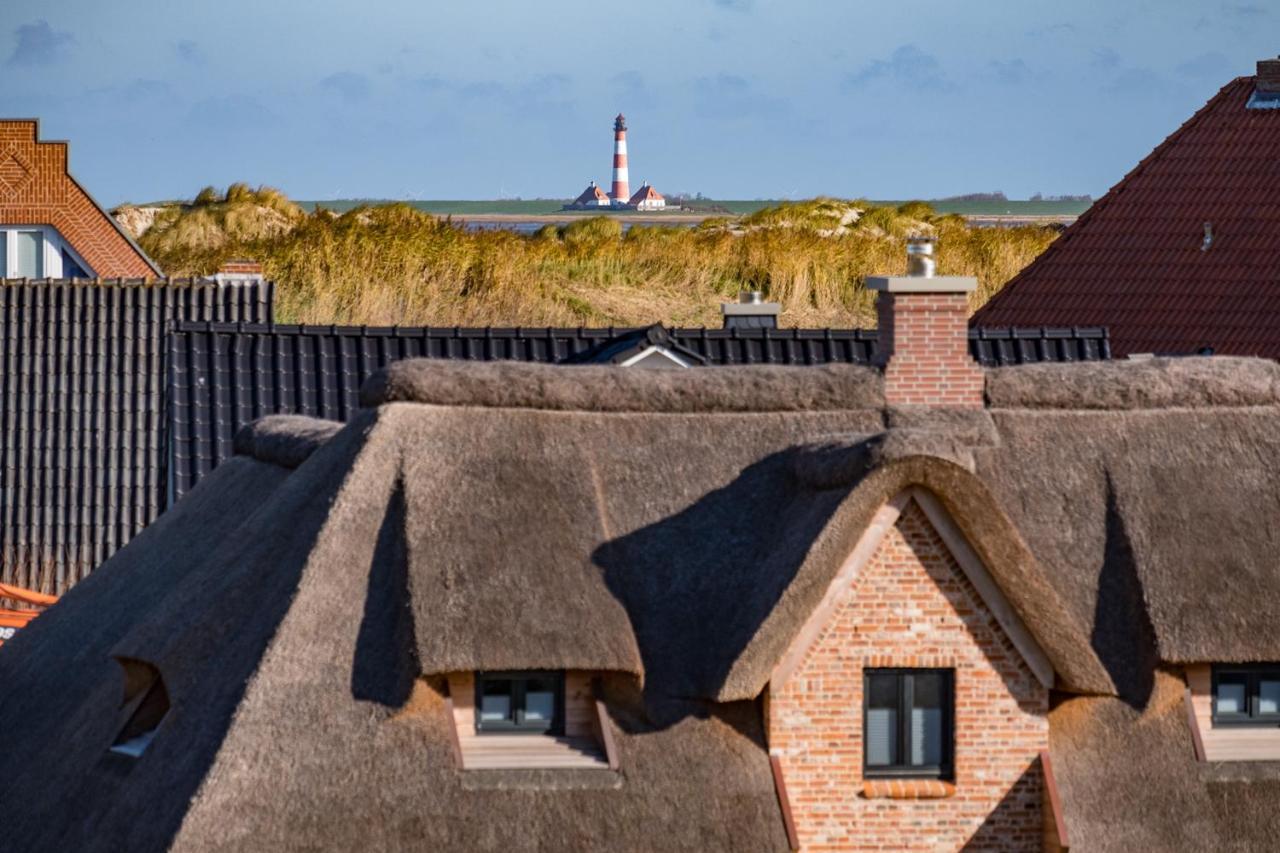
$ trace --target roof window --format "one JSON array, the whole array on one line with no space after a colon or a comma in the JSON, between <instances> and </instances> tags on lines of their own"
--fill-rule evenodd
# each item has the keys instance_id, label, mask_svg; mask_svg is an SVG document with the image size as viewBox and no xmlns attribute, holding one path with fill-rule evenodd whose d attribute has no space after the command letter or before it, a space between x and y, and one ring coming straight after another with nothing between
<instances>
[{"instance_id":1,"label":"roof window","mask_svg":"<svg viewBox=\"0 0 1280 853\"><path fill-rule=\"evenodd\" d=\"M1255 89L1252 93L1246 105L1247 109L1263 110L1270 109L1280 109L1280 91L1266 91L1259 89Z\"/></svg>"},{"instance_id":2,"label":"roof window","mask_svg":"<svg viewBox=\"0 0 1280 853\"><path fill-rule=\"evenodd\" d=\"M953 773L954 735L953 716L954 671L943 669L867 669L864 675L864 778L929 779L950 780Z\"/></svg>"},{"instance_id":3,"label":"roof window","mask_svg":"<svg viewBox=\"0 0 1280 853\"><path fill-rule=\"evenodd\" d=\"M117 659L124 670L125 680L125 695L121 713L124 723L108 751L112 753L136 759L144 753L154 738L157 730L170 708L168 693L159 671L153 666L145 662L129 659Z\"/></svg>"},{"instance_id":4,"label":"roof window","mask_svg":"<svg viewBox=\"0 0 1280 853\"><path fill-rule=\"evenodd\" d=\"M1212 722L1214 727L1231 726L1280 727L1280 664L1251 664L1247 665L1215 665L1212 670L1213 697Z\"/></svg>"},{"instance_id":5,"label":"roof window","mask_svg":"<svg viewBox=\"0 0 1280 853\"><path fill-rule=\"evenodd\" d=\"M464 770L569 769L617 769L609 720L589 673L579 671L527 670L495 672L455 673L448 677L449 697L457 739L458 758Z\"/></svg>"}]
</instances>

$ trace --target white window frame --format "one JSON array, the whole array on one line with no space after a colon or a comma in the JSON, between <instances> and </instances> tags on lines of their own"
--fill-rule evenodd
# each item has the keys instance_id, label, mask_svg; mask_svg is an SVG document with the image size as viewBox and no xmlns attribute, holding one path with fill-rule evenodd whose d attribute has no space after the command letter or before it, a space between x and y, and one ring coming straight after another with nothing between
<instances>
[{"instance_id":1,"label":"white window frame","mask_svg":"<svg viewBox=\"0 0 1280 853\"><path fill-rule=\"evenodd\" d=\"M23 224L0 224L0 239L5 239L5 268L0 270L0 278L14 278L7 266L10 258L17 258L17 233L22 232L39 232L42 236L42 266L40 278L62 278L64 274L62 254L64 249L89 277L94 277L94 271L55 228L49 225Z\"/></svg>"}]
</instances>

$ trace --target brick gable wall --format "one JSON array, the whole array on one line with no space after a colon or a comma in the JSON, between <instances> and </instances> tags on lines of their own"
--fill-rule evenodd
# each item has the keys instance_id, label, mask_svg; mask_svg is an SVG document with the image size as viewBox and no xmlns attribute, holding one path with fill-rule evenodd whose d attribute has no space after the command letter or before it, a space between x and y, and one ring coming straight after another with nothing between
<instances>
[{"instance_id":1,"label":"brick gable wall","mask_svg":"<svg viewBox=\"0 0 1280 853\"><path fill-rule=\"evenodd\" d=\"M770 751L779 758L801 847L804 851L867 850L1041 850L1043 836L1042 779L1036 756L1048 743L1048 693L1028 669L918 506L911 502L842 596L827 625L786 683L771 692L768 705ZM937 783L865 783L862 774L862 684L864 667L953 667L955 672L955 786Z\"/></svg>"},{"instance_id":2,"label":"brick gable wall","mask_svg":"<svg viewBox=\"0 0 1280 853\"><path fill-rule=\"evenodd\" d=\"M68 149L66 142L38 142L36 121L0 121L0 225L51 225L89 265L97 276L105 278L125 277L144 278L155 276L157 272L67 172Z\"/></svg>"}]
</instances>

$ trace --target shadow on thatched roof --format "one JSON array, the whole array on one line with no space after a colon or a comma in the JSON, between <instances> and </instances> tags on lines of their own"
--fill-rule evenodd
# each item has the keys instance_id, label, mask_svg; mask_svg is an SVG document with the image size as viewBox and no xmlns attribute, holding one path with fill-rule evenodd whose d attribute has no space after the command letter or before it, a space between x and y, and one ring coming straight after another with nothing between
<instances>
[{"instance_id":1,"label":"shadow on thatched roof","mask_svg":"<svg viewBox=\"0 0 1280 853\"><path fill-rule=\"evenodd\" d=\"M1054 667L1063 707L1098 708L1099 725L1129 726L1136 744L1167 698L1153 662L1280 659L1280 593L1273 522L1280 514L1275 366L1239 360L1187 360L988 373L989 410L959 413L884 410L879 375L865 368L732 368L663 372L615 368L401 362L368 383L365 408L341 430L305 419L271 418L240 435L236 456L0 652L0 821L9 840L31 849L234 849L249 838L258 849L460 847L653 849L655 825L669 849L780 849L786 847L757 703L776 665L879 508L908 488L936 495ZM457 769L439 676L450 671L576 668L601 673L604 702L618 731L621 777L535 772L469 775ZM173 706L144 757L130 765L104 757L117 729L122 675L112 656L144 660L161 672ZM1096 754L1099 734L1086 719L1075 742ZM1066 798L1102 811L1078 785ZM1065 690L1123 698L1066 699ZM1069 766L1072 780L1104 772ZM1117 785L1144 783L1117 769Z\"/></svg>"}]
</instances>

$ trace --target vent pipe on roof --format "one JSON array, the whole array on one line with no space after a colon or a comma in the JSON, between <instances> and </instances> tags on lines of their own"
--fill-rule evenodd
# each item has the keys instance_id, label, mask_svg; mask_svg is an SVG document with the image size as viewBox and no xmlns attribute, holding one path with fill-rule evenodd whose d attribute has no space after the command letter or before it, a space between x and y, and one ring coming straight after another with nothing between
<instances>
[{"instance_id":1,"label":"vent pipe on roof","mask_svg":"<svg viewBox=\"0 0 1280 853\"><path fill-rule=\"evenodd\" d=\"M761 291L755 290L747 291L739 291L738 303L723 303L720 307L723 318L723 328L777 328L780 311L780 304L775 302L765 302Z\"/></svg>"},{"instance_id":2,"label":"vent pipe on roof","mask_svg":"<svg viewBox=\"0 0 1280 853\"><path fill-rule=\"evenodd\" d=\"M1203 240L1200 249L1203 252L1207 251L1211 246L1214 238L1213 231L1213 227L1211 222L1205 222L1203 227L1204 231Z\"/></svg>"},{"instance_id":3,"label":"vent pipe on roof","mask_svg":"<svg viewBox=\"0 0 1280 853\"><path fill-rule=\"evenodd\" d=\"M936 263L934 259L934 251L935 241L928 237L912 237L907 239L907 276L914 277L933 278L936 272Z\"/></svg>"}]
</instances>

